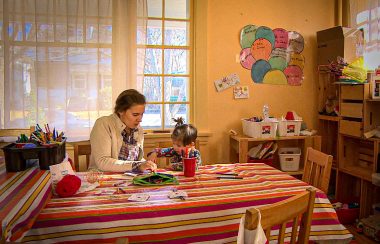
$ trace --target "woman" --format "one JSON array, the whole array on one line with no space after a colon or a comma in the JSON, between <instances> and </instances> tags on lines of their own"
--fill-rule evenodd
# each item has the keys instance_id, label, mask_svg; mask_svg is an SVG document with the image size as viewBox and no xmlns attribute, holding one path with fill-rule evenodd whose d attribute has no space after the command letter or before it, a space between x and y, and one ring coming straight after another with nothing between
<instances>
[{"instance_id":1,"label":"woman","mask_svg":"<svg viewBox=\"0 0 380 244\"><path fill-rule=\"evenodd\" d=\"M142 120L146 102L144 95L133 89L129 89L122 92L117 99L113 114L97 119L90 135L91 149L90 168L96 168L103 171L114 172L124 172L129 170L138 171L150 170L154 171L158 168L154 162L143 160L143 141L144 139L143 130L139 125Z\"/></svg>"}]
</instances>

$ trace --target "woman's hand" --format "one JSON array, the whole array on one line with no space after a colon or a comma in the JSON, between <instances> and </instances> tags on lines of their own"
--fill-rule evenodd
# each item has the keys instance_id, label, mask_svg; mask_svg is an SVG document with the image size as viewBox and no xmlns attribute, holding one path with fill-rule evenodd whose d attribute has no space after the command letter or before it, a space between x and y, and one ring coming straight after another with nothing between
<instances>
[{"instance_id":1,"label":"woman's hand","mask_svg":"<svg viewBox=\"0 0 380 244\"><path fill-rule=\"evenodd\" d=\"M153 172L155 172L157 170L157 166L154 162L150 161L146 161L142 163L141 164L139 168L140 171L151 170Z\"/></svg>"}]
</instances>

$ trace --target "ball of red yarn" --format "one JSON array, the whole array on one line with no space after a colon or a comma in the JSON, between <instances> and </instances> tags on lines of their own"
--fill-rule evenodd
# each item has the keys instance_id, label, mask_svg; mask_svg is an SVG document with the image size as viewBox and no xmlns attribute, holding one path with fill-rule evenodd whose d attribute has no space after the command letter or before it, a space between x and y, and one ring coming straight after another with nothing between
<instances>
[{"instance_id":1,"label":"ball of red yarn","mask_svg":"<svg viewBox=\"0 0 380 244\"><path fill-rule=\"evenodd\" d=\"M56 193L61 197L68 197L73 195L77 192L81 185L81 179L78 177L74 175L66 175L57 183L56 188Z\"/></svg>"}]
</instances>

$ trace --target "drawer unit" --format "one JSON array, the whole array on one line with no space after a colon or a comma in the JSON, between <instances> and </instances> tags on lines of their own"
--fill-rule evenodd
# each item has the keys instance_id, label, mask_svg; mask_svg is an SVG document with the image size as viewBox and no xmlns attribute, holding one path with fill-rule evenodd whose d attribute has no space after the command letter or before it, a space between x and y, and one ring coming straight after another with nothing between
<instances>
[{"instance_id":1,"label":"drawer unit","mask_svg":"<svg viewBox=\"0 0 380 244\"><path fill-rule=\"evenodd\" d=\"M347 120L342 120L344 119L340 120L340 126L339 131L341 134L350 135L352 136L361 137L362 133L362 122L353 121Z\"/></svg>"},{"instance_id":2,"label":"drawer unit","mask_svg":"<svg viewBox=\"0 0 380 244\"><path fill-rule=\"evenodd\" d=\"M363 118L363 103L350 103L342 102L341 105L340 112L342 117Z\"/></svg>"},{"instance_id":3,"label":"drawer unit","mask_svg":"<svg viewBox=\"0 0 380 244\"><path fill-rule=\"evenodd\" d=\"M363 84L359 85L341 85L341 92L340 99L343 100L363 100L369 98L370 93L369 86L368 84Z\"/></svg>"}]
</instances>

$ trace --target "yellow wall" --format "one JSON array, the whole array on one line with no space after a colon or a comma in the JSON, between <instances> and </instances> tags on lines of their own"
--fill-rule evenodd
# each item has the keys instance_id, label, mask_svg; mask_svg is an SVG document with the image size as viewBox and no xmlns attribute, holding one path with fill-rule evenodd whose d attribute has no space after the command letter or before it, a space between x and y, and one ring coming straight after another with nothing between
<instances>
[{"instance_id":1,"label":"yellow wall","mask_svg":"<svg viewBox=\"0 0 380 244\"><path fill-rule=\"evenodd\" d=\"M334 1L328 0L294 0L290 1L274 0L199 0L195 2L196 11L195 26L195 76L196 84L194 88L195 102L195 123L200 131L208 131L212 133L205 156L208 163L224 163L229 162L229 139L228 130L233 129L241 133L241 118L256 116L261 116L263 104L268 104L270 108L270 115L278 117L290 110L294 110L302 117L309 127L316 128L318 83L316 69L317 52L316 37L316 31L334 26ZM239 36L241 28L249 24L274 28L282 28L299 32L303 35L305 42L305 47L302 53L305 57L304 80L302 86L294 87L290 86L254 84L250 75L250 71L243 68L240 63L236 63L236 57L240 52ZM219 92L215 90L214 81L233 73L237 73L240 78L240 84L249 86L250 99L234 100L232 88Z\"/></svg>"}]
</instances>

